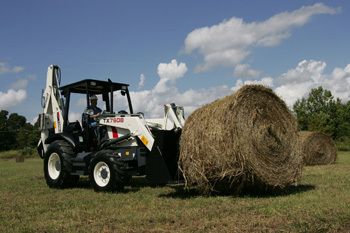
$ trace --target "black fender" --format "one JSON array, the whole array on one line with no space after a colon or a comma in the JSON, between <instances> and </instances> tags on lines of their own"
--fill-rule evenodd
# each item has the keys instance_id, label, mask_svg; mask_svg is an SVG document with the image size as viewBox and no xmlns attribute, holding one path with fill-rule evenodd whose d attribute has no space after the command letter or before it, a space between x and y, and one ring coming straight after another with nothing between
<instances>
[{"instance_id":1,"label":"black fender","mask_svg":"<svg viewBox=\"0 0 350 233\"><path fill-rule=\"evenodd\" d=\"M45 154L43 146L43 141L42 143L41 139L37 147L37 151L41 159L43 159Z\"/></svg>"},{"instance_id":2,"label":"black fender","mask_svg":"<svg viewBox=\"0 0 350 233\"><path fill-rule=\"evenodd\" d=\"M73 150L74 150L78 149L79 145L75 140L74 138L67 134L63 133L57 133L59 134L55 134L49 137L45 140L45 144L49 144L57 140L63 140L65 141L72 146Z\"/></svg>"}]
</instances>

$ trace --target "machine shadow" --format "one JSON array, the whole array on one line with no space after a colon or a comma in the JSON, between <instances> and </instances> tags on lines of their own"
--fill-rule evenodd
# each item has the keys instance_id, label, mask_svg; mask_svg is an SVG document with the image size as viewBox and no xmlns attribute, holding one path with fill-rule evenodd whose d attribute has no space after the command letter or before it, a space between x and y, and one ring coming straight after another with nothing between
<instances>
[{"instance_id":1,"label":"machine shadow","mask_svg":"<svg viewBox=\"0 0 350 233\"><path fill-rule=\"evenodd\" d=\"M307 184L301 184L299 185L292 185L287 187L283 189L276 189L278 188L270 189L257 189L249 188L242 190L239 194L235 193L216 193L214 192L206 194L201 194L198 190L185 188L185 186L183 185L171 186L174 190L173 192L165 194L160 194L159 197L163 198L167 198L188 199L198 197L213 197L217 196L238 197L247 197L262 198L266 198L282 196L287 196L310 191L315 189L316 187L315 185Z\"/></svg>"},{"instance_id":2,"label":"machine shadow","mask_svg":"<svg viewBox=\"0 0 350 233\"><path fill-rule=\"evenodd\" d=\"M116 192L117 193L122 193L137 192L141 189L147 187L156 188L163 187L166 185L153 185L148 182L145 177L139 176L141 177L133 177L130 183L129 183L125 185L124 190ZM89 189L93 190L93 188L90 183L89 179L86 177L82 177L76 185L72 187L68 187L68 189Z\"/></svg>"}]
</instances>

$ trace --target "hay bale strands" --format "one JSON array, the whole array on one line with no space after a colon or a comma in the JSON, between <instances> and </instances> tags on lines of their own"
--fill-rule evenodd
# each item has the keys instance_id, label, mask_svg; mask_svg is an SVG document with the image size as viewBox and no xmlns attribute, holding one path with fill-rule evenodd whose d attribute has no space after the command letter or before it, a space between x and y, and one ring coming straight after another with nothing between
<instances>
[{"instance_id":1,"label":"hay bale strands","mask_svg":"<svg viewBox=\"0 0 350 233\"><path fill-rule=\"evenodd\" d=\"M206 105L193 112L188 118L183 129L180 141L180 152L179 167L182 171L188 188L194 186L204 193L213 191L235 193L239 193L244 187L251 186L275 187L282 188L297 181L301 174L302 166L302 159L299 148L298 139L297 122L283 101L270 89L260 85L246 85L233 94Z\"/></svg>"},{"instance_id":2,"label":"hay bale strands","mask_svg":"<svg viewBox=\"0 0 350 233\"><path fill-rule=\"evenodd\" d=\"M335 162L337 157L337 149L335 144L331 137L321 132L303 131L299 132L299 136L304 164L307 165L324 165L331 164Z\"/></svg>"}]
</instances>

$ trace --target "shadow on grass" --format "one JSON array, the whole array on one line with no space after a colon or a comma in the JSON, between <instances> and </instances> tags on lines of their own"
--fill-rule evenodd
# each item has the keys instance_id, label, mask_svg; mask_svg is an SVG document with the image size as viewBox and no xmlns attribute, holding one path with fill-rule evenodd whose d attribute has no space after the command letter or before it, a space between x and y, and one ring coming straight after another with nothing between
<instances>
[{"instance_id":1,"label":"shadow on grass","mask_svg":"<svg viewBox=\"0 0 350 233\"><path fill-rule=\"evenodd\" d=\"M174 190L174 192L159 195L159 197L164 198L171 198L188 199L196 197L207 197L220 196L243 197L268 198L271 197L285 196L292 195L309 191L314 190L316 186L309 184L303 184L299 185L295 185L289 186L283 189L272 188L264 189L259 188L259 189L248 188L239 193L240 194L234 193L222 193L214 192L206 194L200 193L197 189L193 188L189 189L184 187L184 185L179 185L171 186Z\"/></svg>"},{"instance_id":2,"label":"shadow on grass","mask_svg":"<svg viewBox=\"0 0 350 233\"><path fill-rule=\"evenodd\" d=\"M124 188L124 190L116 192L118 193L122 193L137 192L141 189L145 187L156 188L163 187L166 185L153 185L148 182L145 177L133 177L130 183L126 184ZM89 177L80 177L79 182L74 186L68 187L65 189L89 189L93 190L93 187L92 187L88 178Z\"/></svg>"},{"instance_id":3,"label":"shadow on grass","mask_svg":"<svg viewBox=\"0 0 350 233\"><path fill-rule=\"evenodd\" d=\"M213 192L205 194L201 193L198 189L194 188L186 188L183 183L178 183L165 185L153 185L148 182L145 177L133 177L130 183L125 186L124 190L117 192L120 193L132 193L137 192L146 187L151 188L160 188L165 186L170 187L175 191L168 193L164 194L160 194L159 197L164 198L171 198L188 199L198 197L228 196L235 197L246 197L265 198L292 195L309 191L314 190L316 186L309 184L292 185L287 187L283 189L277 188L261 188L252 187L243 189L240 193L220 192ZM70 187L65 188L67 189L88 189L93 190L88 177L81 177L79 181L76 186ZM41 175L40 177L36 177L37 179L44 180L44 179Z\"/></svg>"},{"instance_id":4,"label":"shadow on grass","mask_svg":"<svg viewBox=\"0 0 350 233\"><path fill-rule=\"evenodd\" d=\"M292 185L288 186L283 189L279 188L256 189L252 189L252 188L244 190L239 196L256 197L264 198L282 196L286 196L307 192L315 189L316 187L315 185L307 184L301 184L299 185Z\"/></svg>"}]
</instances>

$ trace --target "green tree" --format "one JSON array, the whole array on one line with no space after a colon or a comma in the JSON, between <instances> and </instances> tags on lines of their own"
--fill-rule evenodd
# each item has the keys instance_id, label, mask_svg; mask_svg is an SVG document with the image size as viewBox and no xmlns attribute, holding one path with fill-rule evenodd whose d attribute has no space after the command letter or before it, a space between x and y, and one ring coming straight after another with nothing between
<instances>
[{"instance_id":1,"label":"green tree","mask_svg":"<svg viewBox=\"0 0 350 233\"><path fill-rule=\"evenodd\" d=\"M16 113L11 113L9 116L9 112L5 110L0 110L0 151L12 149L21 149L27 147L35 147L38 141L40 134L38 130L38 125L34 126L29 123L26 123L26 118Z\"/></svg>"},{"instance_id":2,"label":"green tree","mask_svg":"<svg viewBox=\"0 0 350 233\"><path fill-rule=\"evenodd\" d=\"M341 139L339 138L350 136L350 103L343 104L339 98L335 99L332 94L329 90L324 89L320 86L311 90L307 98L304 98L297 100L293 107L293 109L296 114L298 121L300 130L305 130L318 131L326 133L332 136L333 139Z\"/></svg>"},{"instance_id":3,"label":"green tree","mask_svg":"<svg viewBox=\"0 0 350 233\"><path fill-rule=\"evenodd\" d=\"M15 139L15 134L14 132L9 130L8 125L8 116L9 112L5 110L1 110L0 113L0 142L1 140L0 147L0 151L7 150L11 149L15 147L16 137Z\"/></svg>"},{"instance_id":4,"label":"green tree","mask_svg":"<svg viewBox=\"0 0 350 233\"><path fill-rule=\"evenodd\" d=\"M40 134L40 133L37 128L36 128L32 125L30 123L26 123L23 127L19 129L17 137L17 141L18 145L19 148L32 147L36 147Z\"/></svg>"},{"instance_id":5,"label":"green tree","mask_svg":"<svg viewBox=\"0 0 350 233\"><path fill-rule=\"evenodd\" d=\"M1 140L0 147L0 151L2 150L6 150L7 148L7 136L8 132L7 125L7 119L8 111L5 110L1 110L0 113L0 142Z\"/></svg>"},{"instance_id":6,"label":"green tree","mask_svg":"<svg viewBox=\"0 0 350 233\"><path fill-rule=\"evenodd\" d=\"M25 126L26 122L26 118L16 113L11 113L8 118L7 121L7 125L9 132L12 136L12 138L11 149L20 148L21 148L18 141L18 138L20 130Z\"/></svg>"},{"instance_id":7,"label":"green tree","mask_svg":"<svg viewBox=\"0 0 350 233\"><path fill-rule=\"evenodd\" d=\"M0 130L5 130L6 128L7 119L8 111L4 110L1 110L0 113Z\"/></svg>"},{"instance_id":8,"label":"green tree","mask_svg":"<svg viewBox=\"0 0 350 233\"><path fill-rule=\"evenodd\" d=\"M11 113L7 121L7 125L9 130L18 130L23 127L26 123L26 118L23 116L19 115L16 113Z\"/></svg>"}]
</instances>

